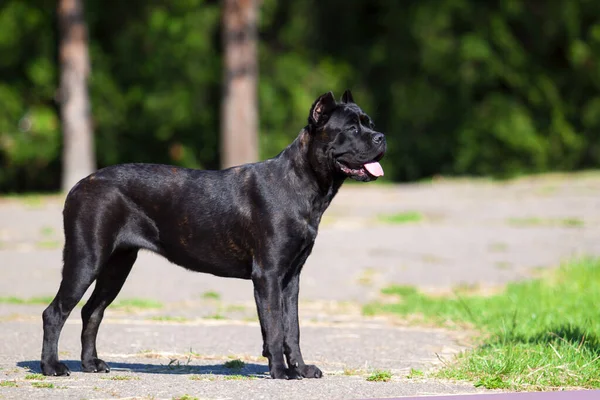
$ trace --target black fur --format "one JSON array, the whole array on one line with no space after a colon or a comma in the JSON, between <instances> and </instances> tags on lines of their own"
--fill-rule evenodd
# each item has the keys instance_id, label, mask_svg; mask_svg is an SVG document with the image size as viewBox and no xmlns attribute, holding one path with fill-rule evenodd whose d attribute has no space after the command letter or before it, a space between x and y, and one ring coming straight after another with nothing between
<instances>
[{"instance_id":1,"label":"black fur","mask_svg":"<svg viewBox=\"0 0 600 400\"><path fill-rule=\"evenodd\" d=\"M304 364L299 345L298 306L299 274L313 247L321 217L346 177L367 181L376 179L362 168L362 164L382 158L386 148L384 135L373 130L372 122L352 100L352 96L348 90L338 105L330 92L318 98L310 110L308 124L293 143L272 159L219 171L206 171L151 164L123 164L102 169L77 183L67 196L64 209L65 242L63 276L57 295L43 313L44 336L40 367L45 375L69 375L69 369L58 360L58 339L66 319L91 284L96 281L95 290L82 310L82 366L84 372L109 372L109 366L97 356L96 338L105 308L116 298L135 261L139 249L148 249L187 269L219 276L252 280L263 339L263 354L268 360L272 378L319 378L323 375L317 366Z\"/></svg>"}]
</instances>

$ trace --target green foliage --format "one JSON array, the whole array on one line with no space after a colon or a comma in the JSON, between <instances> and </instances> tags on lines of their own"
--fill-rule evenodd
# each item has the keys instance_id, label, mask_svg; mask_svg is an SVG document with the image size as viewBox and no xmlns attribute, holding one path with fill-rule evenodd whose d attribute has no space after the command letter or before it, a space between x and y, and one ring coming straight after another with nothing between
<instances>
[{"instance_id":1,"label":"green foliage","mask_svg":"<svg viewBox=\"0 0 600 400\"><path fill-rule=\"evenodd\" d=\"M540 8L536 2L447 0L415 0L379 2L364 0L262 1L259 28L259 88L261 157L272 157L293 139L306 122L308 109L318 95L332 89L339 97L344 88L352 88L358 103L373 116L378 128L387 134L389 151L382 163L388 180L418 180L439 174L508 176L551 170L571 170L596 167L600 161L600 2L585 0L552 2ZM212 0L171 0L112 2L86 0L86 17L89 29L92 72L90 87L98 166L124 162L159 162L199 168L217 168L221 81L220 2ZM55 95L58 81L55 0L5 0L0 6L0 177L0 191L55 190L59 187L61 138Z\"/></svg>"},{"instance_id":2,"label":"green foliage","mask_svg":"<svg viewBox=\"0 0 600 400\"><path fill-rule=\"evenodd\" d=\"M214 291L208 291L202 294L202 298L212 300L220 300L221 296L218 292Z\"/></svg>"},{"instance_id":3,"label":"green foliage","mask_svg":"<svg viewBox=\"0 0 600 400\"><path fill-rule=\"evenodd\" d=\"M529 217L524 218L510 218L506 221L511 225L521 227L527 227L531 226L535 227L548 226L571 227L584 227L584 221L578 218L549 218Z\"/></svg>"},{"instance_id":4,"label":"green foliage","mask_svg":"<svg viewBox=\"0 0 600 400\"><path fill-rule=\"evenodd\" d=\"M398 302L389 304L371 304L364 310L368 314L388 312L404 315L421 314L424 318L443 324L450 322L461 324L466 323L487 333L480 346L459 356L455 363L449 363L438 373L439 377L470 380L486 388L506 388L522 390L544 390L565 387L600 388L600 322L597 317L596 306L600 300L600 260L583 260L564 265L551 276L527 282L509 284L504 293L488 297L456 295L450 298L431 298L410 287L390 287L385 290L385 294L398 296Z\"/></svg>"},{"instance_id":5,"label":"green foliage","mask_svg":"<svg viewBox=\"0 0 600 400\"><path fill-rule=\"evenodd\" d=\"M425 377L425 373L421 370L412 368L411 369L409 373L406 377L409 379L414 379L423 378Z\"/></svg>"},{"instance_id":6,"label":"green foliage","mask_svg":"<svg viewBox=\"0 0 600 400\"><path fill-rule=\"evenodd\" d=\"M21 298L12 296L10 297L0 297L0 304L7 304L30 305L47 305L51 303L54 297L50 296L46 296L27 298Z\"/></svg>"},{"instance_id":7,"label":"green foliage","mask_svg":"<svg viewBox=\"0 0 600 400\"><path fill-rule=\"evenodd\" d=\"M53 383L39 382L34 382L30 384L32 385L30 386L37 388L41 388L54 389L55 387Z\"/></svg>"},{"instance_id":8,"label":"green foliage","mask_svg":"<svg viewBox=\"0 0 600 400\"><path fill-rule=\"evenodd\" d=\"M46 378L47 377L42 374L36 373L30 373L32 374L27 374L24 379L29 380L45 380Z\"/></svg>"},{"instance_id":9,"label":"green foliage","mask_svg":"<svg viewBox=\"0 0 600 400\"><path fill-rule=\"evenodd\" d=\"M391 372L388 370L377 370L367 377L366 380L370 382L387 382L391 380L392 376Z\"/></svg>"},{"instance_id":10,"label":"green foliage","mask_svg":"<svg viewBox=\"0 0 600 400\"><path fill-rule=\"evenodd\" d=\"M232 360L230 360L225 362L224 365L226 368L236 370L240 370L244 368L245 367L245 363L242 360L236 359Z\"/></svg>"},{"instance_id":11,"label":"green foliage","mask_svg":"<svg viewBox=\"0 0 600 400\"><path fill-rule=\"evenodd\" d=\"M163 307L163 305L161 302L150 299L138 298L129 298L115 301L110 307L114 309L159 309Z\"/></svg>"},{"instance_id":12,"label":"green foliage","mask_svg":"<svg viewBox=\"0 0 600 400\"><path fill-rule=\"evenodd\" d=\"M423 215L418 212L414 211L410 211L406 212L393 214L383 214L378 216L378 220L384 223L391 224L405 224L419 222L423 219Z\"/></svg>"}]
</instances>

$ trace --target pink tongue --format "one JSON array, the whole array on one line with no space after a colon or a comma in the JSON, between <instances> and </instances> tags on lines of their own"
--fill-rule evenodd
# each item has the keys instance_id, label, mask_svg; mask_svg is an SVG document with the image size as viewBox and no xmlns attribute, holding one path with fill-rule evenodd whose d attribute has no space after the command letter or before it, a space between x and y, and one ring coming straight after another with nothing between
<instances>
[{"instance_id":1,"label":"pink tongue","mask_svg":"<svg viewBox=\"0 0 600 400\"><path fill-rule=\"evenodd\" d=\"M381 166L378 162L373 162L365 164L364 163L364 168L372 175L376 177L383 176L384 174L383 168Z\"/></svg>"}]
</instances>

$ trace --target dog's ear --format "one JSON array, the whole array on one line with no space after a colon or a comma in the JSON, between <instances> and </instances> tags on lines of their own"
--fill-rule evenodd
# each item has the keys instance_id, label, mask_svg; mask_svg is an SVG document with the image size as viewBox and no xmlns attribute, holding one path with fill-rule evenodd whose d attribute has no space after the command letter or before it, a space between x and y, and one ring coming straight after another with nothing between
<instances>
[{"instance_id":1,"label":"dog's ear","mask_svg":"<svg viewBox=\"0 0 600 400\"><path fill-rule=\"evenodd\" d=\"M355 103L351 92L348 88L343 94L342 97L342 103Z\"/></svg>"},{"instance_id":2,"label":"dog's ear","mask_svg":"<svg viewBox=\"0 0 600 400\"><path fill-rule=\"evenodd\" d=\"M314 103L311 108L308 120L309 124L315 126L319 125L323 123L327 120L329 116L331 111L335 108L336 102L334 96L332 92L328 92L328 93L321 95Z\"/></svg>"}]
</instances>

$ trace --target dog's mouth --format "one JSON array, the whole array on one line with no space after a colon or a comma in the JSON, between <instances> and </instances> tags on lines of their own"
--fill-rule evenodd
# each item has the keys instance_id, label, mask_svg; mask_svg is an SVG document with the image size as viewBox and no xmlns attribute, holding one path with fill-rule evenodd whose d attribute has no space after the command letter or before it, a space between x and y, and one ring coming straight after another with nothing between
<instances>
[{"instance_id":1,"label":"dog's mouth","mask_svg":"<svg viewBox=\"0 0 600 400\"><path fill-rule=\"evenodd\" d=\"M383 153L381 153L371 161L355 167L349 165L338 159L336 159L336 163L341 171L346 175L351 178L358 180L371 180L376 179L384 175L383 169L378 161L383 157Z\"/></svg>"}]
</instances>

